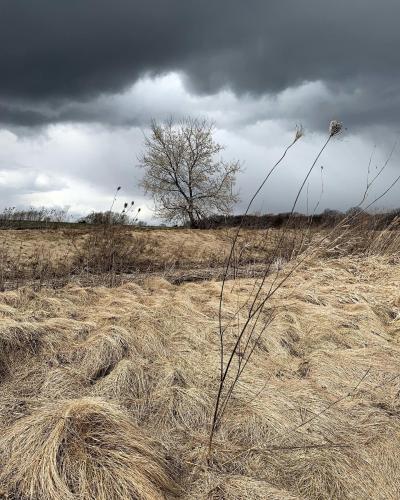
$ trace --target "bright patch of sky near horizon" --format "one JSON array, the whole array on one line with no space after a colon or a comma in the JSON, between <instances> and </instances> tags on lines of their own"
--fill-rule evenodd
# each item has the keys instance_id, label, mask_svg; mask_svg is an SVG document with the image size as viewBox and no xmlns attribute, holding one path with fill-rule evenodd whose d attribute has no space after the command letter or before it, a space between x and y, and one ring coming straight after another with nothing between
<instances>
[{"instance_id":1,"label":"bright patch of sky near horizon","mask_svg":"<svg viewBox=\"0 0 400 500\"><path fill-rule=\"evenodd\" d=\"M137 157L143 146L143 134L147 133L146 123L153 117L162 120L172 115L178 118L186 115L206 117L216 122L215 138L226 147L223 156L227 159L239 159L243 165L243 171L236 181L242 199L234 211L240 213L261 179L292 139L297 124L302 121L310 124L309 109L324 105L326 115L340 119L333 115L335 101L342 99L344 105L350 97L334 95L322 82L310 82L286 89L275 95L254 96L247 94L238 97L232 91L223 90L211 95L195 95L186 88L182 74L171 72L162 76L142 78L125 91L115 95L102 95L83 103L68 102L61 112L72 116L82 115L80 119L46 125L30 134L26 128L4 127L0 129L0 186L1 206L31 206L68 207L72 215L81 215L94 210L106 210L110 205L117 185L123 186L116 207L120 209L125 201L135 200L135 206L142 206L142 219L154 223L151 198L145 195L138 184L143 173L137 165ZM356 204L361 198L366 182L369 159L374 150L371 172L383 164L396 140L394 132L379 128L353 132L348 130L330 144L311 176L308 192L308 207L311 211L320 197L323 180L323 192L318 211L328 207L344 210ZM303 178L326 137L328 128L328 121L325 132L317 128L305 130L305 135L296 145L262 192L253 207L256 212L280 212L288 209ZM396 175L399 155L397 149L374 192L379 193ZM377 207L397 207L399 190L395 188ZM307 188L297 205L300 211L307 210ZM102 116L108 116L108 124L102 123Z\"/></svg>"}]
</instances>

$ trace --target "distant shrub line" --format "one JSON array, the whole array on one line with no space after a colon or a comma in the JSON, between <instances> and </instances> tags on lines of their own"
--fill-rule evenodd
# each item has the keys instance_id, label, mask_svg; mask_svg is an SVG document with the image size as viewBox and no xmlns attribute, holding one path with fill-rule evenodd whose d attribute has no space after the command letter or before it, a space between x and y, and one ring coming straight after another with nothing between
<instances>
[{"instance_id":1,"label":"distant shrub line","mask_svg":"<svg viewBox=\"0 0 400 500\"><path fill-rule=\"evenodd\" d=\"M319 214L309 215L298 213L291 214L288 212L275 214L215 215L199 220L197 229L212 229L238 227L260 229L279 228L283 227L296 228L311 226L315 228L330 228L334 227L348 216L355 215L358 223L362 222L365 229L383 230L389 227L393 228L394 224L400 217L400 208L380 213L368 213L356 207L343 212L328 209ZM0 228L31 229L48 229L79 224L86 224L92 226L116 225L125 226L147 226L146 222L122 212L103 211L93 212L72 222L67 210L42 208L38 209L17 210L13 207L0 212Z\"/></svg>"},{"instance_id":2,"label":"distant shrub line","mask_svg":"<svg viewBox=\"0 0 400 500\"><path fill-rule=\"evenodd\" d=\"M91 213L74 221L72 221L68 211L63 209L36 208L32 208L25 210L18 210L14 207L9 207L0 212L0 228L29 229L39 229L54 228L76 224L86 224L95 226L110 225L130 225L145 226L146 222L138 220L139 208L136 214L131 216L125 212L101 211Z\"/></svg>"},{"instance_id":3,"label":"distant shrub line","mask_svg":"<svg viewBox=\"0 0 400 500\"><path fill-rule=\"evenodd\" d=\"M318 228L329 227L334 227L340 222L344 220L349 214L356 215L357 222L362 221L364 226L370 229L382 230L392 225L396 220L400 218L400 209L395 209L388 212L371 214L355 208L344 212L328 210L316 215L308 215L297 213L292 214L288 213L269 214L255 215L251 214L245 215L232 215L228 216L216 215L202 220L199 224L199 229L211 229L225 227L238 227L260 229L288 227L293 228L297 228L307 226L312 226Z\"/></svg>"}]
</instances>

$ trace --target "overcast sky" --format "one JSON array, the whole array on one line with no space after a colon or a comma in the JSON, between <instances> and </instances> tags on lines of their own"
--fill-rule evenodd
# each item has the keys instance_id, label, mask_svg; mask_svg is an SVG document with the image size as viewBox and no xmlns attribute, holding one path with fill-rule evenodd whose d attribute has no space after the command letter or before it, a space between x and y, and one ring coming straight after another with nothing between
<instances>
[{"instance_id":1,"label":"overcast sky","mask_svg":"<svg viewBox=\"0 0 400 500\"><path fill-rule=\"evenodd\" d=\"M69 206L71 213L82 214L94 209L107 210L117 185L122 185L120 203L133 199L150 221L152 204L138 186L142 173L136 162L151 118L194 116L215 120L217 141L225 145L224 159L240 159L244 169L237 181L242 201L235 209L239 213L263 176L293 138L296 125L302 123L306 132L261 194L255 208L266 213L288 210L304 175L327 136L329 121L335 119L343 122L347 130L331 143L317 165L308 189L309 209L318 201L323 187L320 208L346 209L361 201L371 157L370 176L386 161L400 133L400 2L396 0L152 0L0 0L0 206ZM400 172L400 147L396 148L374 194L384 190ZM400 184L379 204L379 208L400 206ZM298 208L306 211L306 190Z\"/></svg>"}]
</instances>

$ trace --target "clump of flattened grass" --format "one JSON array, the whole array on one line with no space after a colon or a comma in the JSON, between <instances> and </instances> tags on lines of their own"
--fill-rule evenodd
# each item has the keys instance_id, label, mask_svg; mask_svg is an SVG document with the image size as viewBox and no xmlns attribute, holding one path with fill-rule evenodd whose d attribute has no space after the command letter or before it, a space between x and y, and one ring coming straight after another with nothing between
<instances>
[{"instance_id":1,"label":"clump of flattened grass","mask_svg":"<svg viewBox=\"0 0 400 500\"><path fill-rule=\"evenodd\" d=\"M0 485L6 493L33 499L43 498L55 500L106 500L128 498L142 499L163 498L165 492L174 490L175 486L168 474L166 465L160 452L152 441L116 406L96 398L83 398L43 404L38 410L19 420L4 433L0 440L1 460Z\"/></svg>"},{"instance_id":2,"label":"clump of flattened grass","mask_svg":"<svg viewBox=\"0 0 400 500\"><path fill-rule=\"evenodd\" d=\"M140 398L145 396L150 390L149 386L150 382L146 373L146 369L145 362L139 360L122 359L108 375L100 380L95 384L94 391L95 394L117 399L130 397Z\"/></svg>"},{"instance_id":3,"label":"clump of flattened grass","mask_svg":"<svg viewBox=\"0 0 400 500\"><path fill-rule=\"evenodd\" d=\"M101 378L109 374L119 361L125 357L128 352L129 344L127 339L128 333L124 328L118 327L109 327L92 336L78 349L82 351L83 356L80 363L82 372L88 380L92 383Z\"/></svg>"}]
</instances>

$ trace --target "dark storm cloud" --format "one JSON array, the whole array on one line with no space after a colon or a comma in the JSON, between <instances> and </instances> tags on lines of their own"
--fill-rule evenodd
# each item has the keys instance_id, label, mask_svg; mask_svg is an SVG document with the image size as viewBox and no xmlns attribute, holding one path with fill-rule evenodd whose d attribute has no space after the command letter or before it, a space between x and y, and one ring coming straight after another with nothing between
<instances>
[{"instance_id":1,"label":"dark storm cloud","mask_svg":"<svg viewBox=\"0 0 400 500\"><path fill-rule=\"evenodd\" d=\"M0 122L29 126L75 118L59 111L70 102L81 102L83 113L76 112L77 120L85 120L85 104L102 94L118 93L135 82L141 75L180 71L186 75L188 87L194 92L209 94L227 86L237 93L274 94L303 82L321 80L334 90L355 97L354 102L363 104L363 109L352 110L338 104L338 112L347 110L354 124L361 124L374 117L382 123L396 121L400 106L397 96L399 92L400 3L396 0L335 0L275 0L221 0L215 1L183 0L72 0L66 1L44 0L27 1L0 0L0 101ZM318 124L321 110L309 108L310 122ZM98 119L108 121L106 114Z\"/></svg>"},{"instance_id":2,"label":"dark storm cloud","mask_svg":"<svg viewBox=\"0 0 400 500\"><path fill-rule=\"evenodd\" d=\"M50 116L37 111L22 108L18 106L5 104L0 103L0 122L7 123L11 125L29 127L34 126L38 126L43 125L47 123L52 119Z\"/></svg>"}]
</instances>

